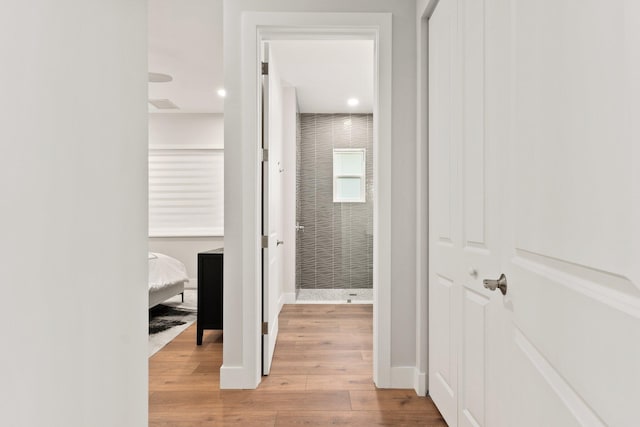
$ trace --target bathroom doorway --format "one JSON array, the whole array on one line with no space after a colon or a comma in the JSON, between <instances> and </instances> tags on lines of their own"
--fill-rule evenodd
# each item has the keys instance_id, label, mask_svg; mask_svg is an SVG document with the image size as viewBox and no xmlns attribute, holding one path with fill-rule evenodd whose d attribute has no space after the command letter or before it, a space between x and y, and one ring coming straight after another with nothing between
<instances>
[{"instance_id":1,"label":"bathroom doorway","mask_svg":"<svg viewBox=\"0 0 640 427\"><path fill-rule=\"evenodd\" d=\"M282 158L285 172L284 198L285 211L283 217L285 234L284 241L293 242L285 250L283 270L284 287L296 303L373 303L373 234L374 170L374 40L278 40L270 42L271 62L275 62L283 85L285 110L288 96L296 112L283 115L284 127L289 116L289 134L284 133ZM287 164L292 170L287 173Z\"/></svg>"},{"instance_id":2,"label":"bathroom doorway","mask_svg":"<svg viewBox=\"0 0 640 427\"><path fill-rule=\"evenodd\" d=\"M391 156L391 114L393 109L391 75L391 14L312 14L280 13L268 14L248 12L243 16L243 31L241 55L243 64L255 64L255 73L242 73L239 79L243 92L241 107L224 119L231 129L241 129L243 153L256 153L243 158L248 168L254 167L258 177L265 161L264 154L268 154L268 163L272 165L278 161L271 153L260 153L261 128L260 121L263 100L260 94L260 84L264 79L262 72L266 68L271 77L273 60L277 63L277 54L270 56L268 68L260 63L263 44L284 41L338 41L367 40L374 42L373 74L373 296L372 312L373 316L373 380L377 387L390 387L395 373L391 366ZM289 268L283 265L282 281L265 281L265 275L256 275L256 286L247 281L242 288L243 306L253 315L255 306L264 307L264 297L279 293L278 307L295 302L295 251L295 209L295 159L288 163L285 156L280 166L285 176L283 194L290 195L294 201L293 208L284 210L282 242L268 247L283 252L282 259L288 261ZM252 204L255 215L242 221L246 229L253 230L259 222L263 200L260 196L256 205ZM260 269L265 267L262 252L265 239L258 239L255 246L245 251L247 256L256 257ZM262 316L262 328L253 330L251 336L259 337L268 328L275 330L270 322L278 319ZM295 101L293 126L286 125L285 134L293 128L293 142L295 146ZM228 296L239 294L241 290L229 289ZM220 375L226 378L227 371L223 365ZM229 66L231 74L240 70ZM245 351L253 355L253 345ZM247 184L250 191L254 188L250 180ZM319 86L324 90L329 90L329 86ZM249 345L258 341L248 340ZM301 104L300 113L305 111ZM327 114L336 112L329 110Z\"/></svg>"}]
</instances>

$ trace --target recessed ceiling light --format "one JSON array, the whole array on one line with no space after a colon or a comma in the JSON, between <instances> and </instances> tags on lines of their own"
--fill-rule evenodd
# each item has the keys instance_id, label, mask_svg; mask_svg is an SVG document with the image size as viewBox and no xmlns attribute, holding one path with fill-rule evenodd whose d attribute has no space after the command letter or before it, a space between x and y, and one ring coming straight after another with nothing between
<instances>
[{"instance_id":1,"label":"recessed ceiling light","mask_svg":"<svg viewBox=\"0 0 640 427\"><path fill-rule=\"evenodd\" d=\"M347 101L347 103L348 105L353 107L358 105L359 104L359 100L356 98L349 98Z\"/></svg>"},{"instance_id":2,"label":"recessed ceiling light","mask_svg":"<svg viewBox=\"0 0 640 427\"><path fill-rule=\"evenodd\" d=\"M149 82L158 83L171 82L173 79L171 75L159 73L149 72L148 75L148 80Z\"/></svg>"},{"instance_id":3,"label":"recessed ceiling light","mask_svg":"<svg viewBox=\"0 0 640 427\"><path fill-rule=\"evenodd\" d=\"M218 96L222 98L226 97L226 90L223 88L221 88L217 90L217 92Z\"/></svg>"}]
</instances>

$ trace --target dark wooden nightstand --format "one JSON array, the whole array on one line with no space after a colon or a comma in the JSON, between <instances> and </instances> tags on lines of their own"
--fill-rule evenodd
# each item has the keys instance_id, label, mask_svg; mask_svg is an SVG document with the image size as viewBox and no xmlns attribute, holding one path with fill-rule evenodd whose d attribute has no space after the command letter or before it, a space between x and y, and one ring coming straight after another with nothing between
<instances>
[{"instance_id":1,"label":"dark wooden nightstand","mask_svg":"<svg viewBox=\"0 0 640 427\"><path fill-rule=\"evenodd\" d=\"M198 253L198 281L197 285L198 289L197 314L197 345L201 345L202 343L204 329L210 329L219 330L223 329L223 249L219 248L204 252Z\"/></svg>"}]
</instances>

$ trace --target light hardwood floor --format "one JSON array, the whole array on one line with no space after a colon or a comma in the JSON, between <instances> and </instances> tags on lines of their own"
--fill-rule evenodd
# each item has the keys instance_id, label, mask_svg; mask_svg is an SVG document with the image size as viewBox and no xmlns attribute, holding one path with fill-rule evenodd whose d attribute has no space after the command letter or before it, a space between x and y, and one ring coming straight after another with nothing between
<instances>
[{"instance_id":1,"label":"light hardwood floor","mask_svg":"<svg viewBox=\"0 0 640 427\"><path fill-rule=\"evenodd\" d=\"M377 390L372 381L372 305L301 305L285 305L280 315L280 331L270 376L265 377L257 390L219 390L219 371L222 361L222 335L220 331L205 331L203 346L195 346L196 330L194 324L149 360L149 425L182 427L223 425L228 426L327 426L331 425L374 426L378 425L391 426L415 425L426 426L447 426L430 399L417 396L413 390Z\"/></svg>"}]
</instances>

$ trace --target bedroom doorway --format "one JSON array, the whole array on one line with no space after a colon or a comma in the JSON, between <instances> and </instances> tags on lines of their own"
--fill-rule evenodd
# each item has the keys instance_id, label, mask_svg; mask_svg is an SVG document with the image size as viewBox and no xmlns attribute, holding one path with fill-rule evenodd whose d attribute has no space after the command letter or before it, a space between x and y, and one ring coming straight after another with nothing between
<instances>
[{"instance_id":1,"label":"bedroom doorway","mask_svg":"<svg viewBox=\"0 0 640 427\"><path fill-rule=\"evenodd\" d=\"M224 93L222 27L223 18L222 1L177 2L169 0L150 1L147 8L148 98L148 199L148 248L150 252L166 255L180 263L160 271L184 273L184 302L179 294L183 292L175 286L177 279L158 278L157 285L169 285L165 291L150 292L151 305L158 304L189 313L188 317L174 311L164 324L181 324L169 330L181 329L193 323L197 311L198 267L199 254L224 247ZM166 331L152 335L165 335L164 340L151 337L150 352L170 341ZM210 330L204 330L204 345L211 344L222 337ZM218 310L209 304L209 311ZM149 260L150 274L153 266ZM193 346L198 345L194 337Z\"/></svg>"}]
</instances>

